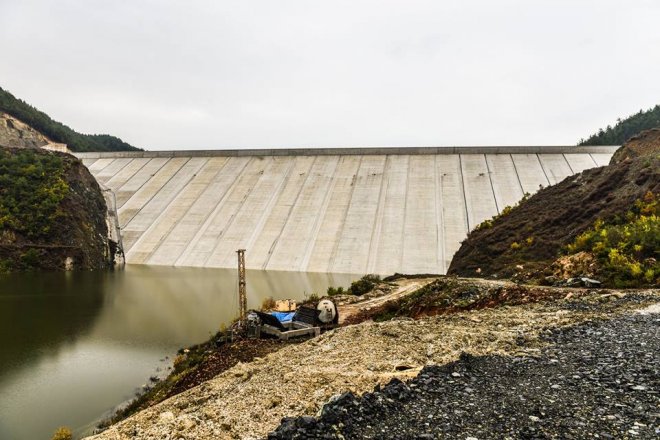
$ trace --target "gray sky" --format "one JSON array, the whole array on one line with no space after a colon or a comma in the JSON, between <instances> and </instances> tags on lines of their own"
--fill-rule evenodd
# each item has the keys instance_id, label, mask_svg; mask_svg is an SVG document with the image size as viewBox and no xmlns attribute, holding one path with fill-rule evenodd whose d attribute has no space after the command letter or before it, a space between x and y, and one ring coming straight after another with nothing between
<instances>
[{"instance_id":1,"label":"gray sky","mask_svg":"<svg viewBox=\"0 0 660 440\"><path fill-rule=\"evenodd\" d=\"M610 122L660 102L660 0L575 0L391 1L239 0L235 1L49 0L0 0L0 85L78 131L111 133L145 149L177 149L239 147L503 145L545 145L572 144Z\"/></svg>"}]
</instances>

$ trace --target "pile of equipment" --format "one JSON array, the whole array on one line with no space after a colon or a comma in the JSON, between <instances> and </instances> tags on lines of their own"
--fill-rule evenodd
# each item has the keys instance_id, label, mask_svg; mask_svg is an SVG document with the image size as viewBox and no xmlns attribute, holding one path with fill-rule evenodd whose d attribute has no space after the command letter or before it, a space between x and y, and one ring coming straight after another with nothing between
<instances>
[{"instance_id":1,"label":"pile of equipment","mask_svg":"<svg viewBox=\"0 0 660 440\"><path fill-rule=\"evenodd\" d=\"M283 340L287 340L297 337L314 337L319 335L322 330L337 327L339 315L336 305L330 299L322 299L314 308L307 305L299 306L293 311L284 312L274 311L268 313L252 310L247 315L247 324L248 336L254 338L260 338L264 335L271 335Z\"/></svg>"}]
</instances>

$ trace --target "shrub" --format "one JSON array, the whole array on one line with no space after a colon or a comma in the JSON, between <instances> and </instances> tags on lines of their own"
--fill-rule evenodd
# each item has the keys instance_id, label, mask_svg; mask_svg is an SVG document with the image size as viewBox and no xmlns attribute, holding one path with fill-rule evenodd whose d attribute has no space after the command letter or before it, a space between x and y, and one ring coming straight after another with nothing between
<instances>
[{"instance_id":1,"label":"shrub","mask_svg":"<svg viewBox=\"0 0 660 440\"><path fill-rule=\"evenodd\" d=\"M487 219L482 222L475 227L474 231L478 231L492 228L493 224L493 220L498 217L496 216L492 218L494 219Z\"/></svg>"},{"instance_id":2,"label":"shrub","mask_svg":"<svg viewBox=\"0 0 660 440\"><path fill-rule=\"evenodd\" d=\"M39 252L35 249L29 249L21 255L20 258L22 265L27 268L33 268L38 267L40 257Z\"/></svg>"},{"instance_id":3,"label":"shrub","mask_svg":"<svg viewBox=\"0 0 660 440\"><path fill-rule=\"evenodd\" d=\"M11 260L7 259L0 259L0 274L7 273L11 272L14 266Z\"/></svg>"},{"instance_id":4,"label":"shrub","mask_svg":"<svg viewBox=\"0 0 660 440\"><path fill-rule=\"evenodd\" d=\"M646 284L656 285L660 284L660 219L660 208L657 195L648 192L641 200L637 200L632 208L625 214L624 218L618 217L607 223L600 219L595 222L592 228L577 236L573 242L566 247L566 251L571 254L582 251L591 252L598 261L603 276L608 283L618 287L634 287Z\"/></svg>"},{"instance_id":5,"label":"shrub","mask_svg":"<svg viewBox=\"0 0 660 440\"><path fill-rule=\"evenodd\" d=\"M372 290L380 280L380 276L372 274L368 274L356 281L352 282L350 287L348 290L349 293L357 296L362 295Z\"/></svg>"},{"instance_id":6,"label":"shrub","mask_svg":"<svg viewBox=\"0 0 660 440\"><path fill-rule=\"evenodd\" d=\"M524 241L520 242L520 243L515 241L510 244L510 249L514 252L520 251L530 247L533 245L534 241L535 240L533 236L528 236Z\"/></svg>"},{"instance_id":7,"label":"shrub","mask_svg":"<svg viewBox=\"0 0 660 440\"><path fill-rule=\"evenodd\" d=\"M329 296L342 295L347 292L345 292L343 287L337 287L337 288L330 286L327 290L327 295Z\"/></svg>"},{"instance_id":8,"label":"shrub","mask_svg":"<svg viewBox=\"0 0 660 440\"><path fill-rule=\"evenodd\" d=\"M514 208L510 206L505 206L500 214L500 216L505 216L509 214L510 214L513 209Z\"/></svg>"},{"instance_id":9,"label":"shrub","mask_svg":"<svg viewBox=\"0 0 660 440\"><path fill-rule=\"evenodd\" d=\"M510 214L518 207L523 203L527 201L530 197L530 193L525 192L521 200L512 206L506 206L502 209L500 213L494 216L490 219L486 219L479 224L471 231L469 233L486 229L492 228L496 220L502 217L508 216Z\"/></svg>"},{"instance_id":10,"label":"shrub","mask_svg":"<svg viewBox=\"0 0 660 440\"><path fill-rule=\"evenodd\" d=\"M266 297L262 302L261 307L261 311L268 311L274 309L276 305L276 303L273 297Z\"/></svg>"},{"instance_id":11,"label":"shrub","mask_svg":"<svg viewBox=\"0 0 660 440\"><path fill-rule=\"evenodd\" d=\"M73 436L71 430L67 427L59 427L55 432L51 440L72 440Z\"/></svg>"}]
</instances>

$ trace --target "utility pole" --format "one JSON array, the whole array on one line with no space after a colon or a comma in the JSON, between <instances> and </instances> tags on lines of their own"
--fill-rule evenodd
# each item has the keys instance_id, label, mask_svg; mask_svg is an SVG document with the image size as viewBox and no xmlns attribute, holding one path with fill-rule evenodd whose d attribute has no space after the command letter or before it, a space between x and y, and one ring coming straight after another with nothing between
<instances>
[{"instance_id":1,"label":"utility pole","mask_svg":"<svg viewBox=\"0 0 660 440\"><path fill-rule=\"evenodd\" d=\"M239 318L241 322L245 322L247 311L247 301L246 288L245 265L245 249L237 249L238 259L238 279L239 301Z\"/></svg>"}]
</instances>

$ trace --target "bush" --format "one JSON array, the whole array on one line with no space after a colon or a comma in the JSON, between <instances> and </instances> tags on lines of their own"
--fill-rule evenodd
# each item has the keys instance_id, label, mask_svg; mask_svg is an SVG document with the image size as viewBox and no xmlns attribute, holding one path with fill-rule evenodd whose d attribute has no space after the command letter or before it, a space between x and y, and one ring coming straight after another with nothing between
<instances>
[{"instance_id":1,"label":"bush","mask_svg":"<svg viewBox=\"0 0 660 440\"><path fill-rule=\"evenodd\" d=\"M505 206L499 214L497 214L491 218L483 221L474 228L473 231L469 231L468 235L472 232L488 229L492 228L496 220L502 217L508 216L512 212L523 203L527 201L530 197L530 193L525 192L521 200L518 201L515 205L511 206Z\"/></svg>"},{"instance_id":2,"label":"bush","mask_svg":"<svg viewBox=\"0 0 660 440\"><path fill-rule=\"evenodd\" d=\"M592 253L598 261L604 280L617 287L635 287L647 284L652 285L660 285L660 215L660 207L657 196L649 191L642 200L637 200L632 208L625 214L624 218L618 217L607 223L597 219L592 228L577 236L573 242L567 246L566 251L571 254L583 251Z\"/></svg>"},{"instance_id":3,"label":"bush","mask_svg":"<svg viewBox=\"0 0 660 440\"><path fill-rule=\"evenodd\" d=\"M73 436L71 430L67 427L59 427L55 432L51 440L72 440Z\"/></svg>"},{"instance_id":4,"label":"bush","mask_svg":"<svg viewBox=\"0 0 660 440\"><path fill-rule=\"evenodd\" d=\"M337 288L330 286L327 290L327 295L330 296L342 295L346 293L343 287L337 287Z\"/></svg>"},{"instance_id":5,"label":"bush","mask_svg":"<svg viewBox=\"0 0 660 440\"><path fill-rule=\"evenodd\" d=\"M380 276L372 274L368 274L356 281L352 282L350 287L347 292L356 296L362 295L366 293L371 291L380 281Z\"/></svg>"},{"instance_id":6,"label":"bush","mask_svg":"<svg viewBox=\"0 0 660 440\"><path fill-rule=\"evenodd\" d=\"M9 273L13 270L14 266L14 265L11 260L7 259L1 259L0 257L0 274Z\"/></svg>"},{"instance_id":7,"label":"bush","mask_svg":"<svg viewBox=\"0 0 660 440\"><path fill-rule=\"evenodd\" d=\"M497 218L499 216L495 216L491 219L487 219L482 222L475 227L473 231L478 231L492 228L493 224L493 220Z\"/></svg>"},{"instance_id":8,"label":"bush","mask_svg":"<svg viewBox=\"0 0 660 440\"><path fill-rule=\"evenodd\" d=\"M510 247L511 251L515 252L524 250L532 246L534 242L534 237L530 236L520 243L515 241L510 244Z\"/></svg>"},{"instance_id":9,"label":"bush","mask_svg":"<svg viewBox=\"0 0 660 440\"><path fill-rule=\"evenodd\" d=\"M24 267L28 269L30 268L34 268L38 267L40 256L39 252L35 249L29 249L20 256L21 263Z\"/></svg>"},{"instance_id":10,"label":"bush","mask_svg":"<svg viewBox=\"0 0 660 440\"><path fill-rule=\"evenodd\" d=\"M274 309L276 305L276 302L273 297L266 297L262 302L261 307L261 311L269 311Z\"/></svg>"}]
</instances>

